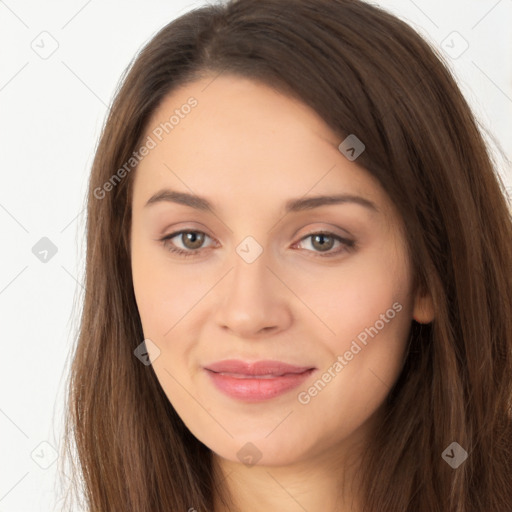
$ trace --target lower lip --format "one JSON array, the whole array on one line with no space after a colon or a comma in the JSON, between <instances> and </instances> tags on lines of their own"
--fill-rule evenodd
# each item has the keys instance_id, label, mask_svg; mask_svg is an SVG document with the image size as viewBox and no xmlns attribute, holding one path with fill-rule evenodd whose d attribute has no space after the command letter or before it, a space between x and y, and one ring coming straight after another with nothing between
<instances>
[{"instance_id":1,"label":"lower lip","mask_svg":"<svg viewBox=\"0 0 512 512\"><path fill-rule=\"evenodd\" d=\"M269 378L239 378L224 374L216 373L210 370L206 370L216 387L225 394L233 398L245 401L261 401L273 398L283 394L297 387L302 383L313 373L314 369L310 369L302 373L296 374L288 374L281 376Z\"/></svg>"}]
</instances>

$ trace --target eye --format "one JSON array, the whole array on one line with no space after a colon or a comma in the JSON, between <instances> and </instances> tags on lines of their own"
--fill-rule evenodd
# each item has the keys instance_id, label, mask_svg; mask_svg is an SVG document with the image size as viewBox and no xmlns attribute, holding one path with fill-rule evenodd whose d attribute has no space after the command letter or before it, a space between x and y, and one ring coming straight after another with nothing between
<instances>
[{"instance_id":1,"label":"eye","mask_svg":"<svg viewBox=\"0 0 512 512\"><path fill-rule=\"evenodd\" d=\"M295 246L300 245L305 240L311 239L309 245L314 248L313 252L318 253L314 256L327 257L331 257L336 256L344 252L354 250L356 246L355 241L341 237L330 232L315 232L317 233L312 233L302 238ZM331 251L336 242L340 244L337 250Z\"/></svg>"},{"instance_id":2,"label":"eye","mask_svg":"<svg viewBox=\"0 0 512 512\"><path fill-rule=\"evenodd\" d=\"M175 253L185 257L192 256L199 252L205 239L206 238L211 238L202 231L185 230L173 233L162 238L161 241L166 249L173 253ZM184 245L184 249L178 247L170 240L177 238Z\"/></svg>"}]
</instances>

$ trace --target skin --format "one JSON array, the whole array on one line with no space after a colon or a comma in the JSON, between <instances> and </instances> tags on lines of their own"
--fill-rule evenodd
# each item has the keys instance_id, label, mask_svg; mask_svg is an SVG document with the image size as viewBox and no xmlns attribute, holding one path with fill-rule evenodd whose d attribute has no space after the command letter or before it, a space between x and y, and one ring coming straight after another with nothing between
<instances>
[{"instance_id":1,"label":"skin","mask_svg":"<svg viewBox=\"0 0 512 512\"><path fill-rule=\"evenodd\" d=\"M192 96L199 102L138 165L133 186L131 241L133 285L145 337L160 350L152 365L166 395L190 431L214 453L214 462L234 500L229 510L359 511L359 498L355 489L358 455L375 428L379 428L383 402L401 370L412 319L426 324L434 318L431 296L414 295L401 218L379 183L355 161L350 161L337 149L341 141L312 109L260 83L225 74L186 85L168 95L150 119L146 136ZM224 395L213 386L202 365L231 358L249 361L268 359L318 368L302 386L272 399L249 404ZM298 393L311 387L347 351L360 332L373 325L396 302L403 307L362 348L307 404L298 401ZM285 214L283 205L288 199L333 194L352 193L374 202L377 212L354 203L336 204ZM167 201L144 205L162 187L206 197L216 208L215 214ZM322 256L322 245L307 236L323 230L356 242L353 251L329 237L324 245L333 257ZM250 264L235 251L247 236L252 236L264 252ZM236 453L250 441L262 455L256 466L244 464ZM206 233L203 245L178 234L164 245L160 238L182 230ZM186 251L199 247L199 254L186 258L168 251L173 245ZM217 498L216 512L228 510Z\"/></svg>"}]
</instances>

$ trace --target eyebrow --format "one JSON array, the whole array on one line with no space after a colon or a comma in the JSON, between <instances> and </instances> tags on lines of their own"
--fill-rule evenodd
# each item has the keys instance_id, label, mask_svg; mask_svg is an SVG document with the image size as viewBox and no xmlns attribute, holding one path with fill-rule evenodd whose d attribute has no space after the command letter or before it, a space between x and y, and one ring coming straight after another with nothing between
<instances>
[{"instance_id":1,"label":"eyebrow","mask_svg":"<svg viewBox=\"0 0 512 512\"><path fill-rule=\"evenodd\" d=\"M379 208L371 201L365 198L351 194L339 194L337 195L324 195L312 196L305 198L291 199L285 202L285 212L288 213L309 210L326 205L343 204L351 203L357 204L375 212L379 212ZM169 189L162 189L154 194L146 203L145 207L156 203L165 202L171 202L191 207L203 211L215 213L216 209L210 201L203 197L192 194L177 191Z\"/></svg>"}]
</instances>

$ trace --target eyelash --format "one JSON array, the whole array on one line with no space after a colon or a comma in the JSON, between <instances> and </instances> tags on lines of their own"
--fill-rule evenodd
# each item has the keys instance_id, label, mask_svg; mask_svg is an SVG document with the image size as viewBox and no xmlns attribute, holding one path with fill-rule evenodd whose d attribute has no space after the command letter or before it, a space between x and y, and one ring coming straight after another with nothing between
<instances>
[{"instance_id":1,"label":"eyelash","mask_svg":"<svg viewBox=\"0 0 512 512\"><path fill-rule=\"evenodd\" d=\"M356 249L356 245L355 241L343 238L330 232L324 231L319 231L307 235L300 239L298 243L308 238L318 235L325 235L331 237L340 242L345 246L345 248L334 252L324 253L307 250L305 251L315 253L317 256L326 258L336 256L344 252L350 252ZM203 249L185 250L173 246L169 247L170 240L175 237L186 233L196 233L203 234L209 238L212 238L202 231L190 230L182 230L163 237L160 241L162 244L169 252L174 253L182 257L189 257L197 255Z\"/></svg>"}]
</instances>

